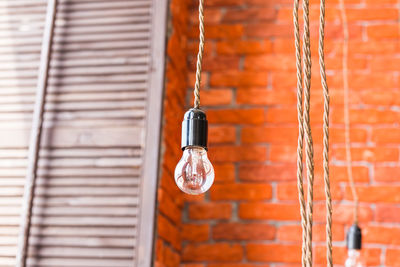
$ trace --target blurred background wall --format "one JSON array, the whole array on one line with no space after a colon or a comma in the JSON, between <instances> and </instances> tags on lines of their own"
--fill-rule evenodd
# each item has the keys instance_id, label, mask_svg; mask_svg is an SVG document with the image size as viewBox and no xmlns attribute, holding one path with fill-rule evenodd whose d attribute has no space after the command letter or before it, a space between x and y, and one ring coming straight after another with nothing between
<instances>
[{"instance_id":1,"label":"blurred background wall","mask_svg":"<svg viewBox=\"0 0 400 267\"><path fill-rule=\"evenodd\" d=\"M162 172L158 198L159 203L157 231L156 266L213 267L300 266L301 230L296 185L296 147L297 143L296 80L291 0L205 0L206 43L201 101L210 121L210 142L209 153L216 172L216 182L208 194L198 197L181 196L173 182L173 170L181 155L179 131L183 113L184 91L186 91L186 107L191 106L195 66L195 57L198 48L197 1L185 0L171 0L170 5L170 25L164 122L169 124L164 126ZM354 175L360 200L360 223L363 230L363 254L368 266L400 266L400 164L399 160L400 134L400 28L399 23L400 3L396 0L346 0L346 6L350 30L349 56L351 137ZM351 195L345 168L342 71L342 29L337 0L327 1L326 50L326 64L331 97L331 175L334 215L333 221L334 261L338 266L343 265L346 256L345 234L352 221ZM317 57L317 38L319 2L311 0L311 11L313 68L311 121L315 146L315 205L314 220L315 264L324 264L325 217L322 172L322 94Z\"/></svg>"}]
</instances>

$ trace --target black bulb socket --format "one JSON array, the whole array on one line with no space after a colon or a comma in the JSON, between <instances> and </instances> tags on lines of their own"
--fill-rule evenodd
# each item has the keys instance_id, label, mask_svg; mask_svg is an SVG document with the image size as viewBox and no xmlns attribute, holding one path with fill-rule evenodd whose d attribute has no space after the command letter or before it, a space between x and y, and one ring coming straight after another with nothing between
<instances>
[{"instance_id":1,"label":"black bulb socket","mask_svg":"<svg viewBox=\"0 0 400 267\"><path fill-rule=\"evenodd\" d=\"M185 113L184 118L182 124L182 133L181 144L182 150L189 146L195 146L205 148L207 151L208 127L208 122L206 118L206 114L201 109L191 108Z\"/></svg>"},{"instance_id":2,"label":"black bulb socket","mask_svg":"<svg viewBox=\"0 0 400 267\"><path fill-rule=\"evenodd\" d=\"M361 229L357 224L353 224L350 228L348 232L347 231L347 236L346 240L347 244L347 249L351 249L360 250L362 246L362 234Z\"/></svg>"}]
</instances>

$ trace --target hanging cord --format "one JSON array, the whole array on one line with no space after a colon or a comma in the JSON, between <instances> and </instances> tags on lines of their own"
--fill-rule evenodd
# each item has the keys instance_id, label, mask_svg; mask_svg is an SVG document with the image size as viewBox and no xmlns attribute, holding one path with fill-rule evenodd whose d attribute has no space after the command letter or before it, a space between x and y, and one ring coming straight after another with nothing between
<instances>
[{"instance_id":1,"label":"hanging cord","mask_svg":"<svg viewBox=\"0 0 400 267\"><path fill-rule=\"evenodd\" d=\"M297 180L298 194L300 206L301 221L302 231L302 267L306 267L306 259L307 249L305 245L307 238L307 222L305 202L304 196L303 179L303 147L304 139L303 116L303 91L302 64L300 36L298 12L299 6L299 0L294 0L293 16L295 44L296 56L297 80L297 104L298 124L299 132L298 136L297 157Z\"/></svg>"},{"instance_id":2,"label":"hanging cord","mask_svg":"<svg viewBox=\"0 0 400 267\"><path fill-rule=\"evenodd\" d=\"M314 156L312 135L310 121L310 100L311 78L311 56L310 41L309 18L309 0L303 0L303 18L304 22L303 45L303 58L304 80L304 102L303 121L305 133L306 149L306 156L307 178L308 185L307 196L307 233L306 244L307 250L306 261L308 267L312 266L312 231L313 209L313 194L314 172L314 161L313 156Z\"/></svg>"},{"instance_id":3,"label":"hanging cord","mask_svg":"<svg viewBox=\"0 0 400 267\"><path fill-rule=\"evenodd\" d=\"M301 218L301 222L303 231L302 258L302 266L312 266L312 234L313 200L314 163L313 156L313 145L310 121L310 99L311 77L311 57L310 42L309 19L309 0L304 0L302 5L303 11L304 28L303 39L303 57L304 79L304 92L303 89L303 73L301 63L301 49L298 19L298 13L299 1L295 0L294 5L293 14L294 18L296 58L297 76L297 107L299 126L299 132L297 154L297 182L299 197ZM308 186L307 207L304 199L303 176L303 146L304 132L305 130L306 152L306 161ZM303 92L304 94L304 111L303 108Z\"/></svg>"},{"instance_id":4,"label":"hanging cord","mask_svg":"<svg viewBox=\"0 0 400 267\"><path fill-rule=\"evenodd\" d=\"M293 16L294 18L294 31L296 54L297 82L297 107L299 127L299 131L297 153L297 184L299 196L301 219L301 223L303 231L302 256L302 266L312 267L312 229L313 207L313 191L314 173L313 144L310 121L310 100L311 78L311 55L310 42L309 19L309 0L303 0L303 17L304 23L303 46L304 89L303 91L303 76L300 39L298 17L299 0L294 0ZM323 89L324 101L323 130L323 140L324 146L323 157L324 179L326 199L327 219L326 231L327 233L327 263L328 267L332 267L332 233L331 229L332 223L332 211L329 172L329 92L326 77L324 53L325 8L325 1L321 0L320 7L319 48L319 57L321 81ZM307 208L305 204L303 182L303 154L304 130L306 133L306 162L308 187ZM304 92L304 111L303 108L303 94Z\"/></svg>"},{"instance_id":5,"label":"hanging cord","mask_svg":"<svg viewBox=\"0 0 400 267\"><path fill-rule=\"evenodd\" d=\"M24 191L21 219L18 247L16 262L16 267L22 267L26 266L27 251L28 251L31 220L32 209L34 194L35 183L37 172L38 163L44 111L46 93L52 42L56 10L57 0L48 0L46 19L41 51L40 66L38 80L36 97L32 124L32 128L29 147L27 174Z\"/></svg>"},{"instance_id":6,"label":"hanging cord","mask_svg":"<svg viewBox=\"0 0 400 267\"><path fill-rule=\"evenodd\" d=\"M325 187L326 205L326 233L327 255L327 267L333 267L332 254L332 204L330 188L329 165L329 100L329 90L326 77L326 73L324 51L324 41L325 19L325 0L320 0L319 39L319 58L320 70L321 82L323 91L324 103L323 126L323 158L324 180Z\"/></svg>"},{"instance_id":7,"label":"hanging cord","mask_svg":"<svg viewBox=\"0 0 400 267\"><path fill-rule=\"evenodd\" d=\"M358 225L358 205L359 207L358 199L358 195L355 186L352 170L352 162L350 142L350 130L349 107L349 96L348 73L348 44L349 36L347 20L346 12L344 2L344 0L339 0L341 19L342 19L343 33L343 38L342 65L343 79L344 101L344 113L345 135L345 141L346 159L347 173L353 198L354 208L354 223Z\"/></svg>"},{"instance_id":8,"label":"hanging cord","mask_svg":"<svg viewBox=\"0 0 400 267\"><path fill-rule=\"evenodd\" d=\"M203 10L204 0L199 0L199 32L200 30L199 39L199 49L197 57L196 75L196 79L194 91L194 108L199 108L200 104L200 92L201 76L202 64L204 48L205 39L204 36L204 12Z\"/></svg>"}]
</instances>

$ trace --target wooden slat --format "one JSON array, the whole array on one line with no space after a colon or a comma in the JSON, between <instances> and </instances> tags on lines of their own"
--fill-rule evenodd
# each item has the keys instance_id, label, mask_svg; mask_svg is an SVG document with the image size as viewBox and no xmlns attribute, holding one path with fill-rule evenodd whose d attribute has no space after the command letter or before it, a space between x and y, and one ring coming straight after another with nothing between
<instances>
[{"instance_id":1,"label":"wooden slat","mask_svg":"<svg viewBox=\"0 0 400 267\"><path fill-rule=\"evenodd\" d=\"M89 259L61 258L63 257L56 258L44 257L42 258L32 257L28 259L27 267L36 267L40 266L47 267L55 267L53 266L62 267L119 267L123 267L132 266L132 259L107 259L95 258Z\"/></svg>"},{"instance_id":2,"label":"wooden slat","mask_svg":"<svg viewBox=\"0 0 400 267\"><path fill-rule=\"evenodd\" d=\"M138 198L135 196L125 197L127 196L122 196L114 197L116 196L106 197L72 197L74 198L68 197L64 197L44 198L39 196L34 199L35 206L36 205L55 206L59 207L66 206L83 206L100 207L102 206L111 208L122 206L129 206L138 205ZM1 202L2 199L0 197L0 205L6 201L13 203L14 199L12 198L8 198L4 199L4 202ZM130 225L131 228L136 225Z\"/></svg>"},{"instance_id":3,"label":"wooden slat","mask_svg":"<svg viewBox=\"0 0 400 267\"><path fill-rule=\"evenodd\" d=\"M32 235L37 236L65 236L88 237L135 237L136 232L135 228L130 226L128 227L113 228L111 227L74 227L74 228L58 226L58 227L52 226L54 227L32 227ZM14 233L16 231L13 227L4 228L10 233Z\"/></svg>"},{"instance_id":4,"label":"wooden slat","mask_svg":"<svg viewBox=\"0 0 400 267\"><path fill-rule=\"evenodd\" d=\"M133 245L132 248L110 248L108 247L103 249L95 248L82 247L78 248L64 247L47 247L33 248L28 252L32 256L49 257L82 258L103 258L116 259L120 258L124 259L128 258L132 256Z\"/></svg>"},{"instance_id":5,"label":"wooden slat","mask_svg":"<svg viewBox=\"0 0 400 267\"><path fill-rule=\"evenodd\" d=\"M60 217L62 216L48 216L44 217L32 216L32 225L52 226L52 225L57 226L90 226L94 227L101 226L112 226L117 227L122 226L126 227L127 226L137 225L137 217L121 217L117 218L111 217L103 217L95 216L97 217L87 216L78 216L74 217L66 216Z\"/></svg>"}]
</instances>

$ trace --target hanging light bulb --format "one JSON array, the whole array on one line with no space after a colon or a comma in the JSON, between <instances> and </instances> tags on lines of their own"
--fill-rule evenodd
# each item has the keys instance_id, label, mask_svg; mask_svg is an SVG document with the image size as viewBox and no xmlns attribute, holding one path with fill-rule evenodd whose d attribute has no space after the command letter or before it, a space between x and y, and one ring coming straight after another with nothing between
<instances>
[{"instance_id":1,"label":"hanging light bulb","mask_svg":"<svg viewBox=\"0 0 400 267\"><path fill-rule=\"evenodd\" d=\"M347 242L348 256L345 263L345 267L363 267L364 265L361 259L360 253L361 251L361 241L362 239L361 230L357 224L353 224L350 228L347 234Z\"/></svg>"},{"instance_id":2,"label":"hanging light bulb","mask_svg":"<svg viewBox=\"0 0 400 267\"><path fill-rule=\"evenodd\" d=\"M175 169L175 181L178 187L185 193L195 195L206 192L211 186L214 180L214 170L212 165L207 156L207 145L208 123L206 119L206 114L200 109L193 108L185 113L183 122L182 123L182 145L183 155Z\"/></svg>"}]
</instances>

